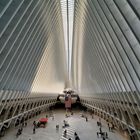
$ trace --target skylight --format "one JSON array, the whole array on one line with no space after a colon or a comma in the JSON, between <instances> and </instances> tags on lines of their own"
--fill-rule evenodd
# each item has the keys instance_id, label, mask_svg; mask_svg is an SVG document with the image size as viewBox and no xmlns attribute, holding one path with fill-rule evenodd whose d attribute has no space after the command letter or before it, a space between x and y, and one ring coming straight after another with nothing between
<instances>
[{"instance_id":1,"label":"skylight","mask_svg":"<svg viewBox=\"0 0 140 140\"><path fill-rule=\"evenodd\" d=\"M71 62L72 47L72 43L73 27L73 23L74 7L74 0L61 0L61 7L63 22L64 34L65 44L66 50L67 62L68 74L70 77ZM67 5L68 3L68 7ZM68 8L68 12L67 10Z\"/></svg>"}]
</instances>

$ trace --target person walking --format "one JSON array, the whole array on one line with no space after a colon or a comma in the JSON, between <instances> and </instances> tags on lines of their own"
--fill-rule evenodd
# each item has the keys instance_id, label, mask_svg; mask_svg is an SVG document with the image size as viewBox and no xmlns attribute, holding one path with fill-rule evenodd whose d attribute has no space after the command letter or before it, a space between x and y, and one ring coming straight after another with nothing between
<instances>
[{"instance_id":1,"label":"person walking","mask_svg":"<svg viewBox=\"0 0 140 140\"><path fill-rule=\"evenodd\" d=\"M34 127L36 127L36 121L34 121L33 124Z\"/></svg>"},{"instance_id":2,"label":"person walking","mask_svg":"<svg viewBox=\"0 0 140 140\"><path fill-rule=\"evenodd\" d=\"M102 132L102 130L100 126L99 130L101 134Z\"/></svg>"},{"instance_id":3,"label":"person walking","mask_svg":"<svg viewBox=\"0 0 140 140\"><path fill-rule=\"evenodd\" d=\"M35 134L35 126L33 129L33 134Z\"/></svg>"},{"instance_id":4,"label":"person walking","mask_svg":"<svg viewBox=\"0 0 140 140\"><path fill-rule=\"evenodd\" d=\"M65 130L64 132L64 136L65 138L67 134L67 130Z\"/></svg>"},{"instance_id":5,"label":"person walking","mask_svg":"<svg viewBox=\"0 0 140 140\"><path fill-rule=\"evenodd\" d=\"M16 137L18 137L21 133L19 128L16 134Z\"/></svg>"},{"instance_id":6,"label":"person walking","mask_svg":"<svg viewBox=\"0 0 140 140\"><path fill-rule=\"evenodd\" d=\"M86 122L88 122L88 118L86 116Z\"/></svg>"},{"instance_id":7,"label":"person walking","mask_svg":"<svg viewBox=\"0 0 140 140\"><path fill-rule=\"evenodd\" d=\"M77 136L77 133L75 131L74 136Z\"/></svg>"},{"instance_id":8,"label":"person walking","mask_svg":"<svg viewBox=\"0 0 140 140\"><path fill-rule=\"evenodd\" d=\"M109 123L107 123L109 131L110 131L110 127Z\"/></svg>"},{"instance_id":9,"label":"person walking","mask_svg":"<svg viewBox=\"0 0 140 140\"><path fill-rule=\"evenodd\" d=\"M97 126L99 126L99 122L97 120Z\"/></svg>"},{"instance_id":10,"label":"person walking","mask_svg":"<svg viewBox=\"0 0 140 140\"><path fill-rule=\"evenodd\" d=\"M75 140L80 140L79 136L77 135L75 138Z\"/></svg>"},{"instance_id":11,"label":"person walking","mask_svg":"<svg viewBox=\"0 0 140 140\"><path fill-rule=\"evenodd\" d=\"M97 131L97 136L99 139L99 133Z\"/></svg>"},{"instance_id":12,"label":"person walking","mask_svg":"<svg viewBox=\"0 0 140 140\"><path fill-rule=\"evenodd\" d=\"M25 128L27 126L27 122L25 122L24 126L25 124Z\"/></svg>"},{"instance_id":13,"label":"person walking","mask_svg":"<svg viewBox=\"0 0 140 140\"><path fill-rule=\"evenodd\" d=\"M108 133L106 131L105 136L107 139L108 137Z\"/></svg>"},{"instance_id":14,"label":"person walking","mask_svg":"<svg viewBox=\"0 0 140 140\"><path fill-rule=\"evenodd\" d=\"M22 134L23 129L21 126L20 131Z\"/></svg>"},{"instance_id":15,"label":"person walking","mask_svg":"<svg viewBox=\"0 0 140 140\"><path fill-rule=\"evenodd\" d=\"M104 136L103 135L103 139L101 140L106 140Z\"/></svg>"},{"instance_id":16,"label":"person walking","mask_svg":"<svg viewBox=\"0 0 140 140\"><path fill-rule=\"evenodd\" d=\"M56 130L59 130L59 125L57 123L56 128Z\"/></svg>"},{"instance_id":17,"label":"person walking","mask_svg":"<svg viewBox=\"0 0 140 140\"><path fill-rule=\"evenodd\" d=\"M111 129L112 131L112 133L115 127L113 123Z\"/></svg>"}]
</instances>

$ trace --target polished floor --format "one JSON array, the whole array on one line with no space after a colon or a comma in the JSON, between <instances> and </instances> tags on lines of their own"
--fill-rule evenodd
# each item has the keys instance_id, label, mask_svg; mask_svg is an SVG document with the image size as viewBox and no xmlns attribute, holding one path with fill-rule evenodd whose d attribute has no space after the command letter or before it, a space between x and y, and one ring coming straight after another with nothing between
<instances>
[{"instance_id":1,"label":"polished floor","mask_svg":"<svg viewBox=\"0 0 140 140\"><path fill-rule=\"evenodd\" d=\"M96 132L99 131L99 128L96 123L99 118L96 116L95 115L93 120L89 114L86 114L88 118L88 119L87 123L84 117L83 119L81 116L81 112L77 111L74 111L74 114L71 116L67 118L65 118L65 111L63 110L55 110L57 111L53 111L54 117L54 121L52 117L49 117L48 123L46 127L47 128L40 128L36 129L36 133L34 135L33 132L33 121L36 120L36 122L39 118L44 117L45 117L47 113L41 115L34 118L29 121L28 122L27 126L23 128L23 132L17 139L16 137L16 133L18 128L12 128L7 132L5 136L0 139L3 140L45 140L65 140L68 138L72 138L72 140L74 139L74 131L75 133L76 131L80 138L80 140L102 140L102 138L101 137L97 138ZM101 120L103 127L102 126L102 131L107 132L109 137L109 140L127 140L124 136L115 131L113 132L109 132L107 125L103 120ZM65 120L70 124L70 127L67 127L67 138L64 137L63 134L64 129L62 128L64 119ZM56 125L58 124L59 126L59 130L56 130Z\"/></svg>"}]
</instances>

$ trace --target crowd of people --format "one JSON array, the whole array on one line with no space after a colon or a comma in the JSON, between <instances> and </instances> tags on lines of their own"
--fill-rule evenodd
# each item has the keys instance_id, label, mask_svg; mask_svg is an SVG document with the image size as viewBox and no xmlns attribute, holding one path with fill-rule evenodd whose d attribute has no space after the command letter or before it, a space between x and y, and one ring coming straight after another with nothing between
<instances>
[{"instance_id":1,"label":"crowd of people","mask_svg":"<svg viewBox=\"0 0 140 140\"><path fill-rule=\"evenodd\" d=\"M97 132L97 136L98 138L102 138L102 140L104 140L108 139L108 133L103 131L102 130L102 126L101 119L100 117L98 122L97 120L97 126L99 127L99 131ZM67 137L68 135L67 136L68 131L67 133L68 129L67 131L65 128L70 126L68 122L65 120L63 120L63 123L62 128L63 128L65 129L63 133L63 136L66 138L68 138L68 140L72 140L72 138ZM16 135L17 137L22 134L23 129L24 125L25 127L27 126L27 122L24 122L21 126L17 131ZM33 121L33 134L37 133L36 132L36 128L38 127L38 123L35 121ZM114 126L111 122L110 124L107 120L107 126L108 124L109 131L113 131L114 127ZM75 132L73 137L74 137L75 140L80 140L80 139L77 133ZM84 115L85 121L88 122L88 118L87 115ZM56 130L59 130L59 124L56 125ZM52 120L54 120L54 116L53 115ZM91 114L92 119L93 119L93 115Z\"/></svg>"},{"instance_id":2,"label":"crowd of people","mask_svg":"<svg viewBox=\"0 0 140 140\"><path fill-rule=\"evenodd\" d=\"M107 132L103 132L102 130L102 126L101 119L100 117L98 122L97 120L97 125L99 128L99 132L97 132L97 136L99 139L99 136L104 140L108 139L108 133ZM113 132L114 128L114 125L112 123L108 122L108 121L107 119L107 124L110 132Z\"/></svg>"}]
</instances>

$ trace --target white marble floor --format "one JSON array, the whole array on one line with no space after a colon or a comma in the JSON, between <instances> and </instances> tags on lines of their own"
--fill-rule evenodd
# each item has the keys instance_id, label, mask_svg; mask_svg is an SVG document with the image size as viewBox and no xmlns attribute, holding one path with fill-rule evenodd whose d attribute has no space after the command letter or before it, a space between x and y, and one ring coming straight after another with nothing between
<instances>
[{"instance_id":1,"label":"white marble floor","mask_svg":"<svg viewBox=\"0 0 140 140\"><path fill-rule=\"evenodd\" d=\"M12 128L7 132L5 136L0 139L3 140L44 140L55 140L66 139L64 138L63 137L63 131L64 131L62 127L63 123L63 120L66 120L70 125L70 127L66 128L67 130L68 138L73 138L73 135L75 131L76 131L80 138L80 140L102 140L102 138L97 138L96 132L99 131L99 127L97 127L97 123L96 123L98 118L96 117L95 116L93 120L89 114L88 118L88 122L85 121L85 118L83 118L80 116L80 112L76 111L74 112L73 116L71 116L67 118L65 118L65 111L63 110L56 110L58 111L54 111L54 120L50 117L46 126L46 128L40 128L36 129L36 133L34 135L33 132L33 124L32 124L34 120L37 120L42 117L45 117L47 113L41 115L28 121L28 126L23 128L23 132L17 139L16 136L17 128ZM121 135L117 132L109 132L107 126L104 121L102 121L103 126L102 129L103 131L108 133L109 139L110 140L126 140L126 138ZM59 131L56 130L56 124L59 124Z\"/></svg>"}]
</instances>

